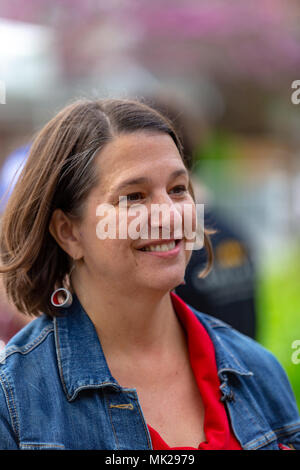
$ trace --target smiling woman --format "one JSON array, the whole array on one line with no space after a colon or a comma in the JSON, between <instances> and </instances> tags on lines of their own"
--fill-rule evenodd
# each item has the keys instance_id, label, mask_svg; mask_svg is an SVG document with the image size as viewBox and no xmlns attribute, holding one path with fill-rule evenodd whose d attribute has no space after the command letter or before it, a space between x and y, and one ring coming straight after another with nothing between
<instances>
[{"instance_id":1,"label":"smiling woman","mask_svg":"<svg viewBox=\"0 0 300 470\"><path fill-rule=\"evenodd\" d=\"M96 204L107 202L116 204L120 195L124 195L124 191L130 192L149 188L149 169L152 165L151 153L156 152L156 160L163 168L163 162L171 158L175 173L169 183L168 191L174 191L171 187L183 182L186 186L184 194L172 196L176 201L185 200L192 201L193 192L182 156L182 146L170 122L158 113L142 103L118 100L93 101L83 100L74 103L65 108L45 126L35 140L24 169L15 187L2 219L1 254L3 262L2 271L6 273L4 279L8 295L20 311L39 316L41 311L53 316L57 313L48 300L54 289L68 282L68 274L77 255L56 242L48 228L52 216L57 219L65 214L71 219L85 223L84 217L90 216L95 224ZM212 261L212 252L208 236L205 231L204 242L209 254L209 266ZM129 182L125 180L139 177L139 180ZM88 203L91 214L84 211ZM16 270L20 272L20 276L15 276ZM152 168L160 172L160 168Z\"/></svg>"},{"instance_id":2,"label":"smiling woman","mask_svg":"<svg viewBox=\"0 0 300 470\"><path fill-rule=\"evenodd\" d=\"M7 295L20 311L38 317L17 334L7 345L0 368L0 449L168 449L173 448L204 449L281 449L283 444L300 448L300 422L292 391L284 372L274 357L254 342L224 324L189 307L172 291L182 282L191 254L185 229L188 221L184 211L187 206L191 227L196 228L196 212L193 192L181 144L171 123L162 115L141 102L125 100L81 101L69 105L50 121L35 139L28 159L2 216L0 241L3 279ZM99 208L112 208L116 223L115 237L99 237L99 223L105 216ZM212 255L208 232L204 229L204 247L208 250L210 267ZM165 209L154 216L152 206ZM130 232L129 227L134 221L139 230ZM137 219L136 206L142 209L143 216Z\"/></svg>"}]
</instances>

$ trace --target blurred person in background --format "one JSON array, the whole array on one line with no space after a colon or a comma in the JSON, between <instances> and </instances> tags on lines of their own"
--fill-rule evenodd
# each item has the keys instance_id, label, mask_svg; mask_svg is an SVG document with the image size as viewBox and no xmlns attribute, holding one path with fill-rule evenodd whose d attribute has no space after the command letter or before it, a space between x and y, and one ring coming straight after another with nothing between
<instances>
[{"instance_id":1,"label":"blurred person in background","mask_svg":"<svg viewBox=\"0 0 300 470\"><path fill-rule=\"evenodd\" d=\"M201 146L201 127L196 125L196 120L176 98L157 95L147 98L148 103L170 118L174 124L183 144L183 150L188 166L191 171L194 191L197 203L205 204L204 213L204 220L205 226L216 231L211 237L214 255L214 264L209 274L204 279L198 276L207 262L207 254L205 250L194 250L185 273L185 284L176 287L176 293L187 303L200 311L214 316L227 323L248 336L255 338L256 330L256 315L255 296L256 274L253 260L248 241L238 228L230 226L225 219L216 212L207 197L207 189L201 180L201 175L196 174L194 170L197 164L196 153Z\"/></svg>"},{"instance_id":2,"label":"blurred person in background","mask_svg":"<svg viewBox=\"0 0 300 470\"><path fill-rule=\"evenodd\" d=\"M235 450L248 449L280 450L300 447L300 418L292 391L286 375L276 358L252 339L220 321L187 305L173 290L181 283L191 256L185 229L186 217L175 218L178 206L192 209L191 221L196 225L196 209L192 186L181 143L171 122L155 110L137 100L81 100L67 106L41 130L31 147L30 154L9 199L2 217L0 240L3 279L7 295L21 312L38 317L10 340L2 354L0 369L0 449L155 449ZM137 223L147 228L148 237L120 236L100 238L97 233L99 218L98 208L113 207L119 221L137 221L128 208L141 204L148 215ZM165 204L171 209L170 237L163 239L165 217L155 221L149 210L156 204ZM208 233L204 227L197 228L204 233L204 246L208 253L208 264L200 275L205 276L212 263L212 250ZM150 239L153 225L159 228L159 238ZM129 204L126 208L120 205L120 198ZM182 236L174 238L180 225Z\"/></svg>"}]
</instances>

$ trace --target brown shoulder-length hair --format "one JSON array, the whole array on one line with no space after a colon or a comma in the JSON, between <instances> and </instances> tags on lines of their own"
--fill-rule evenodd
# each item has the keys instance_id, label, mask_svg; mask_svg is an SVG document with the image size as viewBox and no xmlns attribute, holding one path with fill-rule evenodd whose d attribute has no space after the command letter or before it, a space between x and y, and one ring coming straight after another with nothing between
<instances>
[{"instance_id":1,"label":"brown shoulder-length hair","mask_svg":"<svg viewBox=\"0 0 300 470\"><path fill-rule=\"evenodd\" d=\"M57 315L57 309L51 305L50 298L54 290L65 285L73 261L50 234L49 225L53 211L58 208L71 217L79 218L83 215L85 201L91 190L97 185L98 177L94 163L95 157L105 145L121 133L129 133L142 130L162 132L171 135L184 162L184 155L182 145L171 122L157 111L140 101L119 99L95 100L81 99L67 106L54 117L38 134L33 143L26 163L16 183L1 219L0 246L0 255L2 263L0 270L8 299L23 313L38 316L43 312L51 316ZM208 263L201 275L204 276L209 271L213 258L212 248L208 233L204 230L204 244L208 253ZM193 189L191 185L189 189L194 199Z\"/></svg>"}]
</instances>

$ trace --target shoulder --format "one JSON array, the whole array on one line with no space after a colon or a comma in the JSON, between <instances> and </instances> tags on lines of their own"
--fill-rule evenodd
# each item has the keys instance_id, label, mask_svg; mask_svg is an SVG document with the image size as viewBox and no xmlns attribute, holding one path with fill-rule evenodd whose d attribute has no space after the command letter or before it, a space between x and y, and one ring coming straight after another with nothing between
<instances>
[{"instance_id":1,"label":"shoulder","mask_svg":"<svg viewBox=\"0 0 300 470\"><path fill-rule=\"evenodd\" d=\"M14 336L10 340L0 353L0 384L4 389L20 391L24 388L24 383L29 380L32 380L32 371L42 371L49 367L51 354L55 354L54 328L52 319L44 315L32 321L23 328Z\"/></svg>"},{"instance_id":2,"label":"shoulder","mask_svg":"<svg viewBox=\"0 0 300 470\"><path fill-rule=\"evenodd\" d=\"M32 321L17 333L7 344L5 348L1 350L0 357L0 448L5 449L17 449L20 435L20 422L21 410L26 409L30 414L31 408L35 402L33 395L37 391L43 374L43 382L48 376L50 377L55 365L55 360L51 361L51 354L55 353L55 342L53 336L54 329L52 320L44 315Z\"/></svg>"},{"instance_id":3,"label":"shoulder","mask_svg":"<svg viewBox=\"0 0 300 470\"><path fill-rule=\"evenodd\" d=\"M48 317L42 314L42 316L30 322L15 335L10 340L5 347L1 350L0 357L0 377L16 377L18 373L22 371L23 376L29 368L23 366L37 360L39 362L44 360L44 352L49 349L49 343L53 343L53 334L54 330L53 321Z\"/></svg>"},{"instance_id":4,"label":"shoulder","mask_svg":"<svg viewBox=\"0 0 300 470\"><path fill-rule=\"evenodd\" d=\"M278 362L274 355L268 350L256 341L248 336L240 332L228 324L210 315L202 313L189 306L189 307L208 332L210 337L214 344L217 355L223 353L223 358L219 357L220 360L230 363L230 361L239 363L241 367L248 368L252 367L256 368L258 364L258 359L263 361L263 363L259 363L260 367L264 364Z\"/></svg>"},{"instance_id":5,"label":"shoulder","mask_svg":"<svg viewBox=\"0 0 300 470\"><path fill-rule=\"evenodd\" d=\"M0 363L7 362L10 357L17 354L26 355L37 347L47 338L48 334L54 331L53 321L48 317L43 315L35 320L33 320L24 327L15 335L11 338L5 347L1 352Z\"/></svg>"},{"instance_id":6,"label":"shoulder","mask_svg":"<svg viewBox=\"0 0 300 470\"><path fill-rule=\"evenodd\" d=\"M286 373L282 366L273 353L253 339L241 333L224 322L209 315L200 312L190 307L198 319L206 329L213 343L215 351L218 373L220 377L226 373L235 372L241 376L252 376L252 381L262 389L267 389L272 390L272 395L278 395L282 392L290 397L294 404L294 396Z\"/></svg>"},{"instance_id":7,"label":"shoulder","mask_svg":"<svg viewBox=\"0 0 300 470\"><path fill-rule=\"evenodd\" d=\"M207 331L214 345L218 374L222 384L220 388L225 385L224 391L228 390L233 393L229 395L233 401L228 404L238 423L242 420L240 412L243 408L245 414L244 423L249 419L259 423L275 433L280 442L293 444L296 449L300 446L300 417L296 399L287 375L284 369L273 353L268 350L251 338L241 333L225 323L208 315L200 313L196 309L191 309Z\"/></svg>"}]
</instances>

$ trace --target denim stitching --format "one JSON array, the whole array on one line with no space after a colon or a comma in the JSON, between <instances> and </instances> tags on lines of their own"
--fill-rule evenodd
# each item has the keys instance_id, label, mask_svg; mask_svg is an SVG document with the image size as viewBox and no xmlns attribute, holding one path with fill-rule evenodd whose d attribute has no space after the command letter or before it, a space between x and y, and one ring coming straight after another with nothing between
<instances>
[{"instance_id":1,"label":"denim stitching","mask_svg":"<svg viewBox=\"0 0 300 470\"><path fill-rule=\"evenodd\" d=\"M141 412L140 406L137 406L140 416L142 419L143 424L144 428L147 438L148 445L149 449L152 449L152 443L149 439L149 431L147 427L146 425L145 427L145 420ZM129 391L125 391L125 393L130 393ZM138 401L137 398L133 398L137 401Z\"/></svg>"},{"instance_id":2,"label":"denim stitching","mask_svg":"<svg viewBox=\"0 0 300 470\"><path fill-rule=\"evenodd\" d=\"M247 411L248 418L253 424L254 426L255 424L255 422L253 418L249 412L249 410L246 404L245 403L245 407ZM239 397L237 393L236 400L236 406L238 410L240 407L239 402L242 403L242 401ZM227 402L226 403L227 405Z\"/></svg>"},{"instance_id":3,"label":"denim stitching","mask_svg":"<svg viewBox=\"0 0 300 470\"><path fill-rule=\"evenodd\" d=\"M63 386L63 388L68 399L69 401L71 397L69 396L64 377L62 369L61 358L61 353L59 341L59 337L57 327L57 323L55 317L54 320L54 326L56 334L55 335L55 341L57 349L57 353L58 366L61 379Z\"/></svg>"},{"instance_id":4,"label":"denim stitching","mask_svg":"<svg viewBox=\"0 0 300 470\"><path fill-rule=\"evenodd\" d=\"M6 376L5 375L3 371L2 372L3 377L2 379L0 374L0 380L6 399L12 426L18 442L20 441L19 430L19 422L17 413L13 397L12 390ZM9 394L10 392L12 404L10 403L10 399ZM8 387L8 391L5 384L6 382ZM12 410L11 405L13 406L14 410Z\"/></svg>"},{"instance_id":5,"label":"denim stitching","mask_svg":"<svg viewBox=\"0 0 300 470\"><path fill-rule=\"evenodd\" d=\"M55 342L57 350L57 354L58 366L61 379L63 386L64 391L67 397L68 401L71 401L76 398L78 394L81 390L94 388L95 389L101 388L105 386L110 385L117 389L121 388L116 384L111 382L102 382L98 384L88 384L78 387L73 391L72 395L69 394L67 386L64 377L62 365L61 360L61 352L59 340L59 336L58 332L56 319L54 318L55 340Z\"/></svg>"},{"instance_id":6,"label":"denim stitching","mask_svg":"<svg viewBox=\"0 0 300 470\"><path fill-rule=\"evenodd\" d=\"M27 354L29 352L36 346L40 344L47 336L52 330L53 332L53 326L51 325L52 326L45 327L37 338L36 338L30 343L26 345L22 348L20 348L16 346L8 346L6 350L6 354L2 361L1 362L7 358L11 355L15 353Z\"/></svg>"},{"instance_id":7,"label":"denim stitching","mask_svg":"<svg viewBox=\"0 0 300 470\"><path fill-rule=\"evenodd\" d=\"M254 373L250 371L246 372L243 372L233 368L227 367L225 367L218 370L218 372L219 378L225 372L231 372L239 375L246 376L246 377L249 376L249 377L254 376Z\"/></svg>"},{"instance_id":8,"label":"denim stitching","mask_svg":"<svg viewBox=\"0 0 300 470\"><path fill-rule=\"evenodd\" d=\"M55 326L55 330L56 332L55 339L58 355L57 353L58 366L61 379L63 386L64 391L67 397L68 401L71 401L76 398L76 397L81 390L94 388L95 389L100 388L109 384L110 385L114 386L115 388L119 388L116 384L109 382L103 382L99 384L89 384L78 387L75 389L72 395L69 394L67 386L64 377L63 370L61 362L61 352L57 327L57 324L54 318Z\"/></svg>"},{"instance_id":9,"label":"denim stitching","mask_svg":"<svg viewBox=\"0 0 300 470\"><path fill-rule=\"evenodd\" d=\"M280 435L288 435L294 432L295 432L295 427L296 429L298 428L300 432L300 423L297 423L295 424L284 426L273 431L277 434Z\"/></svg>"},{"instance_id":10,"label":"denim stitching","mask_svg":"<svg viewBox=\"0 0 300 470\"><path fill-rule=\"evenodd\" d=\"M28 352L35 346L41 342L47 336L49 332L53 331L53 325L48 325L50 326L45 327L40 334L33 342L26 345L24 347L22 351L23 352L27 353Z\"/></svg>"},{"instance_id":11,"label":"denim stitching","mask_svg":"<svg viewBox=\"0 0 300 470\"><path fill-rule=\"evenodd\" d=\"M215 328L223 328L231 330L233 329L233 327L225 322L224 322L221 320L217 320L214 318L208 315L198 311L194 309L189 305L189 307L198 318L199 320L199 313L209 325L210 327Z\"/></svg>"},{"instance_id":12,"label":"denim stitching","mask_svg":"<svg viewBox=\"0 0 300 470\"><path fill-rule=\"evenodd\" d=\"M252 441L245 446L245 449L251 450L255 450L268 444L272 442L276 441L276 436L272 438L270 437L271 438L265 437L269 434L271 434L272 433L268 433L258 438L253 441ZM255 446L253 446L253 444L260 441L261 440L262 442Z\"/></svg>"},{"instance_id":13,"label":"denim stitching","mask_svg":"<svg viewBox=\"0 0 300 470\"><path fill-rule=\"evenodd\" d=\"M71 395L66 391L65 392L67 395L68 401L73 401L78 395L82 390L91 389L99 389L104 388L108 386L110 386L114 388L119 391L120 389L115 383L109 382L102 382L98 384L90 384L84 385L77 387Z\"/></svg>"},{"instance_id":14,"label":"denim stitching","mask_svg":"<svg viewBox=\"0 0 300 470\"><path fill-rule=\"evenodd\" d=\"M271 442L277 439L275 435L272 439L269 438L269 434L271 438L273 431L272 431L265 434L260 436L260 437L253 440L244 445L244 449L253 449L258 448ZM247 416L250 421L254 424L256 423L253 419L253 418L249 412L248 407L245 406L247 410ZM242 402L242 400L240 400L239 396L236 396L236 405L239 409L238 402ZM261 440L265 441L255 447L253 447L253 445ZM230 411L228 406L226 402L226 404L230 415ZM266 442L265 440L266 438L267 440Z\"/></svg>"},{"instance_id":15,"label":"denim stitching","mask_svg":"<svg viewBox=\"0 0 300 470\"><path fill-rule=\"evenodd\" d=\"M3 374L5 378L7 381L8 386L11 394L12 403L14 408L15 414L16 423L17 435L20 442L20 436L19 432L20 428L18 415L17 413L17 409L15 403L12 389L10 384L6 377L5 373L3 371Z\"/></svg>"},{"instance_id":16,"label":"denim stitching","mask_svg":"<svg viewBox=\"0 0 300 470\"><path fill-rule=\"evenodd\" d=\"M215 335L217 340L221 345L224 350L226 350L226 351L238 365L244 372L243 372L245 375L245 371L248 375L253 375L253 372L250 371L245 369L246 368L242 366L239 361L227 348L219 336L217 334ZM239 373L241 372L234 369L231 369L235 372L239 372ZM223 369L225 369L224 367Z\"/></svg>"},{"instance_id":17,"label":"denim stitching","mask_svg":"<svg viewBox=\"0 0 300 470\"><path fill-rule=\"evenodd\" d=\"M152 449L152 444L150 440L149 439L149 433L148 428L146 428L145 424L144 419L142 419L144 427L146 434L148 445L149 449ZM143 418L140 410L140 407L138 407L138 410L140 414L141 418Z\"/></svg>"},{"instance_id":18,"label":"denim stitching","mask_svg":"<svg viewBox=\"0 0 300 470\"><path fill-rule=\"evenodd\" d=\"M103 393L104 399L106 402L109 416L112 428L116 443L117 447L118 450L119 448L119 443L115 430L112 419L110 408L108 405L108 403L109 405L108 400L105 394L105 393Z\"/></svg>"},{"instance_id":19,"label":"denim stitching","mask_svg":"<svg viewBox=\"0 0 300 470\"><path fill-rule=\"evenodd\" d=\"M47 448L51 447L65 449L65 446L61 444L49 443L22 443L24 444L20 444L21 449L22 448L25 447L35 448L40 447L47 447Z\"/></svg>"}]
</instances>

